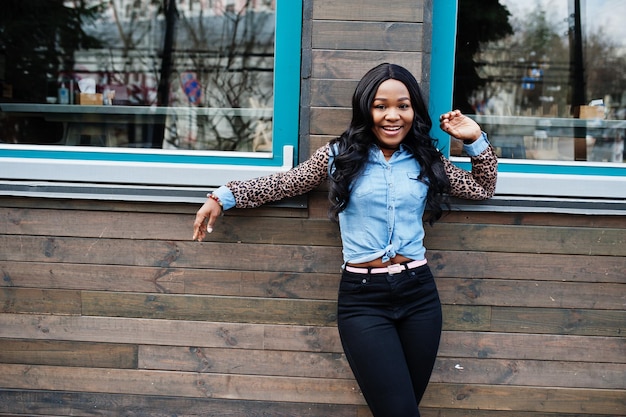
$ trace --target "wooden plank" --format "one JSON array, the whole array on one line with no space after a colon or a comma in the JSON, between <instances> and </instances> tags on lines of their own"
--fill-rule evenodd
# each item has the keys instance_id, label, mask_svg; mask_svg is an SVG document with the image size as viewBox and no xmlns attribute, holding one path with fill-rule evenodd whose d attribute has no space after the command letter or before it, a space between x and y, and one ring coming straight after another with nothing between
<instances>
[{"instance_id":1,"label":"wooden plank","mask_svg":"<svg viewBox=\"0 0 626 417\"><path fill-rule=\"evenodd\" d=\"M0 363L27 364L105 368L115 368L130 369L137 368L138 346L110 343L71 342L48 340L16 340L0 339Z\"/></svg>"},{"instance_id":2,"label":"wooden plank","mask_svg":"<svg viewBox=\"0 0 626 417\"><path fill-rule=\"evenodd\" d=\"M308 417L357 417L358 406L344 405L258 401L245 401L226 399L198 398L99 393L53 391L9 390L0 388L0 415L8 415L5 413L17 413L23 416L51 416L70 415L76 417L116 417L125 416L148 417L195 417L199 416L208 417L291 417L295 416Z\"/></svg>"},{"instance_id":3,"label":"wooden plank","mask_svg":"<svg viewBox=\"0 0 626 417\"><path fill-rule=\"evenodd\" d=\"M623 390L574 389L566 388L529 387L498 385L430 383L421 404L425 408L431 407L453 408L467 410L494 410L535 412L544 413L549 412L554 413L606 414L615 416L626 415L626 402Z\"/></svg>"},{"instance_id":4,"label":"wooden plank","mask_svg":"<svg viewBox=\"0 0 626 417\"><path fill-rule=\"evenodd\" d=\"M40 313L63 314L80 314L81 308L80 293L77 291L61 290L12 288L4 287L0 289L0 313Z\"/></svg>"},{"instance_id":5,"label":"wooden plank","mask_svg":"<svg viewBox=\"0 0 626 417\"><path fill-rule=\"evenodd\" d=\"M329 108L315 107L310 109L310 132L314 135L318 135L339 136L349 125L351 117L351 110L347 108Z\"/></svg>"},{"instance_id":6,"label":"wooden plank","mask_svg":"<svg viewBox=\"0 0 626 417\"><path fill-rule=\"evenodd\" d=\"M82 292L82 311L85 316L138 317L160 319L247 323L292 324L314 326L326 326L336 323L336 303L332 301L235 297L168 295L103 292Z\"/></svg>"},{"instance_id":7,"label":"wooden plank","mask_svg":"<svg viewBox=\"0 0 626 417\"><path fill-rule=\"evenodd\" d=\"M455 409L441 408L442 407L432 408L421 407L420 410L421 417L616 417L612 414L598 414L594 413L590 414L586 412L579 413L539 412L535 411L529 412L524 411L496 410Z\"/></svg>"},{"instance_id":8,"label":"wooden plank","mask_svg":"<svg viewBox=\"0 0 626 417\"><path fill-rule=\"evenodd\" d=\"M295 350L317 352L342 352L336 327L259 325L236 323L221 323L175 320L158 320L131 318L5 314L0 314L0 337L11 338L80 341L203 347L224 347L241 349Z\"/></svg>"},{"instance_id":9,"label":"wooden plank","mask_svg":"<svg viewBox=\"0 0 626 417\"><path fill-rule=\"evenodd\" d=\"M14 235L82 237L102 239L112 238L119 239L146 239L191 241L194 215L189 215L154 213L118 213L60 210L21 210L0 208L0 218L3 214L11 219L5 225L5 234ZM274 218L270 217L259 220L256 209L250 209L251 216L225 216L219 220L209 240L217 240L225 242L264 242L315 245L340 245L338 226L327 220L312 220L293 218ZM245 213L241 209L238 214ZM152 227L146 228L147 223Z\"/></svg>"},{"instance_id":10,"label":"wooden plank","mask_svg":"<svg viewBox=\"0 0 626 417\"><path fill-rule=\"evenodd\" d=\"M563 227L549 227L527 226L451 224L441 223L426 229L425 246L430 249L474 251L486 251L520 253L542 253L584 255L626 256L626 237L622 229L583 228Z\"/></svg>"},{"instance_id":11,"label":"wooden plank","mask_svg":"<svg viewBox=\"0 0 626 417\"><path fill-rule=\"evenodd\" d=\"M542 254L528 253L521 256L516 253L465 251L432 250L427 252L427 256L430 267L436 277L479 278L495 278L519 280L572 282L609 283L626 283L626 264L622 257L557 254Z\"/></svg>"},{"instance_id":12,"label":"wooden plank","mask_svg":"<svg viewBox=\"0 0 626 417\"><path fill-rule=\"evenodd\" d=\"M481 331L490 329L491 315L491 308L487 306L470 306L442 305L443 315L443 328L446 330L468 330Z\"/></svg>"},{"instance_id":13,"label":"wooden plank","mask_svg":"<svg viewBox=\"0 0 626 417\"><path fill-rule=\"evenodd\" d=\"M76 212L66 210L18 210L20 218L13 218L7 224L11 234L112 238L137 239L188 240L189 222L192 217L176 215L155 214L103 213L100 217L88 211ZM537 244L545 241L550 245L566 243L578 247L584 245L583 250L579 248L571 252L586 256L594 254L584 251L585 247L615 248L615 252L609 251L598 252L599 255L624 256L624 252L619 250L623 239L623 228L606 229L586 227L526 227L503 225L489 225L491 226L451 223L440 223L426 233L433 243L437 243L436 237L452 229L459 233L459 239L463 242L468 240L471 233L474 239L472 243L482 244L484 234L516 236L515 239L507 239L503 242L514 240L515 245L510 249L532 253L539 253L546 250ZM225 216L211 236L212 240L255 243L271 242L276 243L284 242L314 245L339 245L337 226L326 220L313 220L268 218L259 222L256 209L238 211L251 216ZM147 223L159 225L147 232L142 225ZM330 117L337 119L337 109L328 109ZM467 250L481 250L476 247L471 247ZM531 246L524 250L527 241ZM486 250L496 250L492 246ZM430 249L436 249L431 243Z\"/></svg>"},{"instance_id":14,"label":"wooden plank","mask_svg":"<svg viewBox=\"0 0 626 417\"><path fill-rule=\"evenodd\" d=\"M371 417L370 413L362 406L256 401L243 401L201 398L184 398L117 394L50 391L24 391L0 389L0 411L3 416L15 415L42 416L72 415L78 417L92 417L95 404L100 417L117 417L123 415L162 417L170 417L174 415L181 417L201 416L214 417L258 417L270 415L274 417L290 417L294 416L309 417ZM601 414L586 411L571 413L507 410L486 410L438 407L434 408L421 405L421 414L425 417L616 417L615 413Z\"/></svg>"},{"instance_id":15,"label":"wooden plank","mask_svg":"<svg viewBox=\"0 0 626 417\"><path fill-rule=\"evenodd\" d=\"M626 310L617 311L603 310L563 309L533 308L511 308L493 307L491 331L500 332L510 332L562 334L575 335L604 336L624 337L624 323L626 323Z\"/></svg>"},{"instance_id":16,"label":"wooden plank","mask_svg":"<svg viewBox=\"0 0 626 417\"><path fill-rule=\"evenodd\" d=\"M77 199L31 198L8 196L0 196L0 207L7 208L29 209L42 210L40 209L69 210L114 213L154 213L182 215L194 217L199 207L198 203L147 202L135 201L84 200ZM270 204L260 208L244 210L246 212L254 212L256 217L307 218L307 213L305 208L292 207ZM237 210L227 213L231 216ZM297 197L298 205L301 201Z\"/></svg>"},{"instance_id":17,"label":"wooden plank","mask_svg":"<svg viewBox=\"0 0 626 417\"><path fill-rule=\"evenodd\" d=\"M443 331L439 352L440 357L491 359L529 360L618 363L622 364L626 363L626 338L604 337L517 333Z\"/></svg>"},{"instance_id":18,"label":"wooden plank","mask_svg":"<svg viewBox=\"0 0 626 417\"><path fill-rule=\"evenodd\" d=\"M420 82L422 73L422 54L415 52L373 51L340 51L325 49L323 50L312 50L312 69L311 77L321 79L331 79L360 80L366 72L378 64L386 62L394 63L406 67Z\"/></svg>"},{"instance_id":19,"label":"wooden plank","mask_svg":"<svg viewBox=\"0 0 626 417\"><path fill-rule=\"evenodd\" d=\"M475 211L448 211L439 222L448 223L479 224L490 224L530 226L535 226L584 227L618 229L626 229L626 224L624 221L624 216L616 215L595 215L565 214L546 212L539 213L509 212Z\"/></svg>"},{"instance_id":20,"label":"wooden plank","mask_svg":"<svg viewBox=\"0 0 626 417\"><path fill-rule=\"evenodd\" d=\"M310 326L336 326L336 301L253 298L239 297L166 295L102 292L82 292L82 314L86 316L125 317L136 317L157 319L244 323L287 324ZM444 305L444 328L451 330L487 330L490 325L490 307L474 306Z\"/></svg>"},{"instance_id":21,"label":"wooden plank","mask_svg":"<svg viewBox=\"0 0 626 417\"><path fill-rule=\"evenodd\" d=\"M51 238L26 236L20 238L21 251L10 250L14 238L7 236L0 236L0 260L89 264L129 265L136 266L150 266L164 268L191 266L195 268L228 269L247 271L304 272L337 273L342 263L341 252L337 247L286 245L266 245L204 242L182 242L118 239Z\"/></svg>"},{"instance_id":22,"label":"wooden plank","mask_svg":"<svg viewBox=\"0 0 626 417\"><path fill-rule=\"evenodd\" d=\"M139 367L143 369L234 374L294 376L324 378L354 378L343 354L253 350L249 350L243 355L238 351L230 349L182 347L141 346L139 352ZM554 361L460 358L438 357L430 382L472 383L494 385L513 385L579 388L619 389L624 388L624 374L626 374L626 364Z\"/></svg>"},{"instance_id":23,"label":"wooden plank","mask_svg":"<svg viewBox=\"0 0 626 417\"><path fill-rule=\"evenodd\" d=\"M231 374L266 375L317 378L346 379L353 379L353 375L343 354L337 353L264 350L246 350L244 354L239 350L219 348L156 346L143 345L139 347L139 369Z\"/></svg>"},{"instance_id":24,"label":"wooden plank","mask_svg":"<svg viewBox=\"0 0 626 417\"><path fill-rule=\"evenodd\" d=\"M0 364L0 386L12 389L51 390L146 395L163 395L196 398L215 398L245 400L300 402L359 405L364 403L356 382L348 379L340 379L235 375L231 374L212 374L192 372L171 372L140 370L108 369L103 373L102 369L77 367L69 368L34 365Z\"/></svg>"},{"instance_id":25,"label":"wooden plank","mask_svg":"<svg viewBox=\"0 0 626 417\"><path fill-rule=\"evenodd\" d=\"M216 295L284 298L313 298L323 300L336 300L340 274L301 273L217 270L209 269L143 267L111 265L100 265L96 268L86 268L82 264L25 262L0 261L0 272L4 278L0 283L0 287L33 287L65 289L130 292L186 294L209 294Z\"/></svg>"},{"instance_id":26,"label":"wooden plank","mask_svg":"<svg viewBox=\"0 0 626 417\"><path fill-rule=\"evenodd\" d=\"M189 215L194 216L199 204L144 202L128 202L99 200L57 199L47 198L41 199L7 196L0 196L0 218L4 218L0 225L0 234L5 233L6 227L14 229L15 225L10 223L16 221L16 217L6 216L7 209L12 208L14 213L31 209L35 210L48 209L67 211L87 211L105 212L109 214L120 212L139 213L155 213L174 214L184 217ZM579 227L626 229L623 215L587 215L552 213L495 212L483 211L451 211L446 213L438 223L486 224ZM310 103L314 107L351 107L351 99L357 80L311 79L313 95L320 87L330 93L348 85L343 92L336 94L335 100L344 100L343 104ZM293 209L265 206L256 209L234 210L227 212L227 216L238 215L261 217L293 217L308 218L307 209ZM315 83L328 84L327 88ZM314 150L318 147L312 144Z\"/></svg>"},{"instance_id":27,"label":"wooden plank","mask_svg":"<svg viewBox=\"0 0 626 417\"><path fill-rule=\"evenodd\" d=\"M424 4L423 0L418 0L410 2L395 2L391 8L389 4L371 0L346 0L341 2L337 2L332 0L313 0L312 18L315 20L351 20L392 21L419 22L423 21L423 14Z\"/></svg>"},{"instance_id":28,"label":"wooden plank","mask_svg":"<svg viewBox=\"0 0 626 417\"><path fill-rule=\"evenodd\" d=\"M363 405L363 400L354 382L343 380L250 376L131 370L109 370L105 373L95 368L67 368L5 364L0 366L0 386L14 389L36 389L87 392L93 391L123 394L150 395L161 395L164 391L173 396L196 398L250 399L255 400ZM422 403L424 407L436 407L497 410L511 410L574 413L584 411L595 413L621 415L626 412L623 390L533 387L498 385L431 383L428 388Z\"/></svg>"},{"instance_id":29,"label":"wooden plank","mask_svg":"<svg viewBox=\"0 0 626 417\"><path fill-rule=\"evenodd\" d=\"M205 273L201 270L151 267L142 267L111 265L100 265L96 267L86 267L82 264L62 263L26 262L0 261L0 272L5 278L0 282L0 286L15 287L33 287L80 290L99 290L106 291L110 290L144 292L186 293L185 277L189 277L190 281L215 278L221 272L213 271Z\"/></svg>"},{"instance_id":30,"label":"wooden plank","mask_svg":"<svg viewBox=\"0 0 626 417\"><path fill-rule=\"evenodd\" d=\"M357 84L357 80L351 81L346 80L324 79L311 79L311 101L310 105L312 108L321 107L331 107L335 108L342 107L348 110L351 106L351 100ZM342 127L346 128L347 124Z\"/></svg>"},{"instance_id":31,"label":"wooden plank","mask_svg":"<svg viewBox=\"0 0 626 417\"><path fill-rule=\"evenodd\" d=\"M485 305L504 307L508 306L519 307L573 308L588 309L620 310L624 308L626 289L626 284L588 283L583 282L577 283L553 281L529 281L486 279L456 279L439 277L436 281L442 302L446 304Z\"/></svg>"},{"instance_id":32,"label":"wooden plank","mask_svg":"<svg viewBox=\"0 0 626 417\"><path fill-rule=\"evenodd\" d=\"M335 327L285 326L169 320L155 320L131 318L61 316L12 314L1 314L0 319L0 337L45 340L64 340L181 346L212 347L224 347L242 349L298 350L316 352L343 352ZM511 333L479 333L450 331L446 329L443 333L440 356L463 356L483 358L492 358L587 361L592 362L622 362L626 356L626 343L620 338L569 336L558 336L547 334Z\"/></svg>"},{"instance_id":33,"label":"wooden plank","mask_svg":"<svg viewBox=\"0 0 626 417\"><path fill-rule=\"evenodd\" d=\"M79 341L113 343L149 344L181 346L228 347L242 349L263 348L265 344L264 326L245 324L157 320L104 317L67 316L11 314L0 314L0 337L9 338Z\"/></svg>"},{"instance_id":34,"label":"wooden plank","mask_svg":"<svg viewBox=\"0 0 626 417\"><path fill-rule=\"evenodd\" d=\"M626 364L604 363L552 361L505 360L489 359L447 358L439 357L436 362L430 382L497 385L548 387L579 388L608 389L624 389L626 385L624 379L626 372Z\"/></svg>"},{"instance_id":35,"label":"wooden plank","mask_svg":"<svg viewBox=\"0 0 626 417\"><path fill-rule=\"evenodd\" d=\"M421 23L377 22L353 22L324 20L312 22L312 49L322 49L343 50L417 52L422 50L423 43L422 38L423 28Z\"/></svg>"}]
</instances>

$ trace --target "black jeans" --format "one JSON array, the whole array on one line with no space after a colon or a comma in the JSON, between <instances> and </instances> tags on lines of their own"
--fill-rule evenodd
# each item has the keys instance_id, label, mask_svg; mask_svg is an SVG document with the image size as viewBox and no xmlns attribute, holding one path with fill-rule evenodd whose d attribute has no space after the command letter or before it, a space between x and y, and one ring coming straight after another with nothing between
<instances>
[{"instance_id":1,"label":"black jeans","mask_svg":"<svg viewBox=\"0 0 626 417\"><path fill-rule=\"evenodd\" d=\"M433 368L439 344L442 324L441 305L433 276L427 264L398 274L360 274L343 271L338 295L338 327L345 354L370 409L375 417L419 417L418 406L426 388Z\"/></svg>"}]
</instances>

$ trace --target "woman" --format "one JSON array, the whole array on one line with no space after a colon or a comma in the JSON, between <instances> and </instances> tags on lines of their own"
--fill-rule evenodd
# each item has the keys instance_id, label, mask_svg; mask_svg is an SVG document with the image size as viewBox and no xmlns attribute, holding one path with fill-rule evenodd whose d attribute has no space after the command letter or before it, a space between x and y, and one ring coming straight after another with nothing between
<instances>
[{"instance_id":1,"label":"woman","mask_svg":"<svg viewBox=\"0 0 626 417\"><path fill-rule=\"evenodd\" d=\"M440 153L429 133L432 123L416 79L405 68L391 64L381 64L368 72L359 83L353 96L353 116L349 127L342 135L319 149L306 161L289 171L251 180L231 182L212 193L197 213L194 225L194 239L201 240L210 232L222 211L234 207L255 207L267 202L307 192L329 179L330 218L339 222L343 247L343 267L338 296L338 327L345 354L374 417L404 417L419 416L418 406L432 372L441 334L441 306L434 280L425 258L423 216L428 210L427 220L432 223L441 217L446 195L475 199L486 199L494 194L497 171L497 159L485 135L474 121L455 110L440 116L440 128L461 141L472 162L472 173L454 166Z\"/></svg>"}]
</instances>

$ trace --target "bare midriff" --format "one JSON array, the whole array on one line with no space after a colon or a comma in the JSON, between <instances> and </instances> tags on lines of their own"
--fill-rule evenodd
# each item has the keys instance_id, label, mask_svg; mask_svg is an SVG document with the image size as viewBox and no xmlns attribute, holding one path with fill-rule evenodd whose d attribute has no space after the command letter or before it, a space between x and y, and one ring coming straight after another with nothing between
<instances>
[{"instance_id":1,"label":"bare midriff","mask_svg":"<svg viewBox=\"0 0 626 417\"><path fill-rule=\"evenodd\" d=\"M411 262L413 259L406 257L402 255L397 255L386 262L383 262L381 258L366 262L362 263L348 263L347 265L364 268L370 267L374 268L379 267L383 267L388 266L392 264L398 264L402 263Z\"/></svg>"}]
</instances>

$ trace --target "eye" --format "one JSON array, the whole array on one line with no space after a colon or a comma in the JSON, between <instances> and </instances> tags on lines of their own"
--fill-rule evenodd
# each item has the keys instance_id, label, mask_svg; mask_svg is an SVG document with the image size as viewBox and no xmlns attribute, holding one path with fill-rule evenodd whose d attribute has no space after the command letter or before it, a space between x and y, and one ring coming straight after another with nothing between
<instances>
[{"instance_id":1,"label":"eye","mask_svg":"<svg viewBox=\"0 0 626 417\"><path fill-rule=\"evenodd\" d=\"M378 105L374 105L373 108L377 110L384 110L385 108L385 106L381 104L376 104Z\"/></svg>"},{"instance_id":2,"label":"eye","mask_svg":"<svg viewBox=\"0 0 626 417\"><path fill-rule=\"evenodd\" d=\"M402 104L398 107L401 109L405 110L410 108L410 104Z\"/></svg>"}]
</instances>

